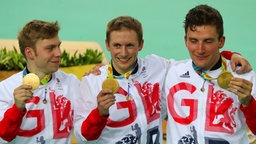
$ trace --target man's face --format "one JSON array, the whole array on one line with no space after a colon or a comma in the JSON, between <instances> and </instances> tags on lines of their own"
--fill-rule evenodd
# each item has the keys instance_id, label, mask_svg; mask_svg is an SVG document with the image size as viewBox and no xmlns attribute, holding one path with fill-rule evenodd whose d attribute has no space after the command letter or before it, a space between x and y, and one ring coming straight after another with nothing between
<instances>
[{"instance_id":1,"label":"man's face","mask_svg":"<svg viewBox=\"0 0 256 144\"><path fill-rule=\"evenodd\" d=\"M123 74L127 72L133 68L136 63L135 63L137 58L138 52L142 49L143 45L143 41L141 41L140 45L137 37L137 33L133 30L131 30L123 28L123 29L116 31L112 31L109 38L109 41L106 40L106 46L108 50L111 53L112 63L115 69L121 74Z\"/></svg>"},{"instance_id":2,"label":"man's face","mask_svg":"<svg viewBox=\"0 0 256 144\"><path fill-rule=\"evenodd\" d=\"M43 74L49 74L57 71L59 67L61 58L61 53L60 46L61 42L58 36L55 37L50 39L38 40L35 46L35 51L33 48L31 51L31 55L29 59L28 59L30 62L32 67L31 69L38 74L40 73Z\"/></svg>"},{"instance_id":3,"label":"man's face","mask_svg":"<svg viewBox=\"0 0 256 144\"><path fill-rule=\"evenodd\" d=\"M205 25L201 26L197 26L195 27L195 31L191 31L189 27L187 33L184 38L185 39L185 43L190 54L190 56L194 63L200 68L204 70L209 70L216 64L219 59L220 55L219 49L223 47L225 41L225 37L224 36L219 39L218 38L218 34L216 30L216 27L211 25Z\"/></svg>"}]
</instances>

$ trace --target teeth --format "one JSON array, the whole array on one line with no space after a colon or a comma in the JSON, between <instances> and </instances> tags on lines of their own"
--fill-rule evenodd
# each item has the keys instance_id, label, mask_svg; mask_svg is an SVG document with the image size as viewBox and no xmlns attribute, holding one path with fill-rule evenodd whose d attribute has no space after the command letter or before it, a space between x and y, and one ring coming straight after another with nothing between
<instances>
[{"instance_id":1,"label":"teeth","mask_svg":"<svg viewBox=\"0 0 256 144\"><path fill-rule=\"evenodd\" d=\"M120 61L125 62L129 60L130 59L119 59Z\"/></svg>"}]
</instances>

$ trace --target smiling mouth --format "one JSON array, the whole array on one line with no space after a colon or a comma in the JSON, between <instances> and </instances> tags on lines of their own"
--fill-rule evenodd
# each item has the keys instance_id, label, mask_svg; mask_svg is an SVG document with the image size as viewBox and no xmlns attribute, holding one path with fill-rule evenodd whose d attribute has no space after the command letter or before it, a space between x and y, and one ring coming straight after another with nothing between
<instances>
[{"instance_id":1,"label":"smiling mouth","mask_svg":"<svg viewBox=\"0 0 256 144\"><path fill-rule=\"evenodd\" d=\"M129 61L131 59L129 58L124 59L122 58L118 58L118 59L121 63L125 63Z\"/></svg>"},{"instance_id":2,"label":"smiling mouth","mask_svg":"<svg viewBox=\"0 0 256 144\"><path fill-rule=\"evenodd\" d=\"M61 61L51 61L51 63L56 64L58 64L59 66L60 62Z\"/></svg>"},{"instance_id":3,"label":"smiling mouth","mask_svg":"<svg viewBox=\"0 0 256 144\"><path fill-rule=\"evenodd\" d=\"M200 56L195 56L197 59L202 60L207 58L207 56L199 55Z\"/></svg>"}]
</instances>

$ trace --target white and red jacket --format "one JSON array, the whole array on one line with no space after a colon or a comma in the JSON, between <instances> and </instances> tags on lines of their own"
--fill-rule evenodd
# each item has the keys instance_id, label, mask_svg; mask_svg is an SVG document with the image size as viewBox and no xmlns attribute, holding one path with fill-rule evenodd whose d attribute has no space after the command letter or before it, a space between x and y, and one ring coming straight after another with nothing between
<instances>
[{"instance_id":1,"label":"white and red jacket","mask_svg":"<svg viewBox=\"0 0 256 144\"><path fill-rule=\"evenodd\" d=\"M142 144L151 144L155 143L158 144L161 138L159 129L160 113L160 95L166 73L167 67L168 65L167 60L155 55L151 55L142 59L138 58L138 68L137 72L129 76L129 78L117 79L120 86L119 91L115 94L116 102L109 110L109 116L106 117L100 116L97 106L97 96L102 88L102 82L107 78L107 65L100 68L101 74L97 76L92 74L88 76L83 77L81 85L81 89L85 95L81 99L76 100L82 105L78 105L75 109L75 134L79 143L85 142L86 143L109 144L133 143ZM128 86L128 82L130 85L129 94L130 92L130 100L127 100Z\"/></svg>"},{"instance_id":2,"label":"white and red jacket","mask_svg":"<svg viewBox=\"0 0 256 144\"><path fill-rule=\"evenodd\" d=\"M52 74L51 80L45 85L40 85L39 88L33 91L33 99L28 101L26 104L26 108L23 112L19 110L14 103L14 97L13 95L14 89L21 85L23 77L23 72L20 72L1 82L0 83L0 143L6 143L8 142L18 144L67 144L71 143L72 130L73 124L73 112L74 114L73 106L74 108L73 98L77 97L79 93L78 90L80 82L75 75L70 74L66 74L60 70ZM45 104L42 102L45 96L46 96L47 103Z\"/></svg>"},{"instance_id":3,"label":"white and red jacket","mask_svg":"<svg viewBox=\"0 0 256 144\"><path fill-rule=\"evenodd\" d=\"M240 77L253 82L252 96L255 97L248 107L242 107L238 99L237 95L219 87L216 80L206 80L204 84L204 79L196 73L192 66L192 60L186 60L184 61L172 62L167 74L164 88L163 107L168 116L167 139L167 144L183 144L187 143L200 144L242 144L250 144L246 131L248 125L252 132L256 133L256 104L255 100L256 92L256 78L254 72L249 72L245 74L239 75L231 71L230 62L227 59L227 69L232 72L234 77ZM207 71L207 74L216 79L221 72L221 68L217 69L218 70ZM204 91L199 90L204 87Z\"/></svg>"}]
</instances>

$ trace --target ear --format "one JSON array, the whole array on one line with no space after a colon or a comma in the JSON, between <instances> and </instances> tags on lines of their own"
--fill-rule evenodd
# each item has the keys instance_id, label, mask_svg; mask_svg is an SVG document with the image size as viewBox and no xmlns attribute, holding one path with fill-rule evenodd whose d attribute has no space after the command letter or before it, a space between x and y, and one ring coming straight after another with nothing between
<instances>
[{"instance_id":1,"label":"ear","mask_svg":"<svg viewBox=\"0 0 256 144\"><path fill-rule=\"evenodd\" d=\"M35 53L35 52L32 48L28 47L26 47L25 50L25 54L28 60L29 59L34 59Z\"/></svg>"},{"instance_id":2,"label":"ear","mask_svg":"<svg viewBox=\"0 0 256 144\"><path fill-rule=\"evenodd\" d=\"M142 39L140 43L139 50L140 52L143 48L144 44L144 39Z\"/></svg>"},{"instance_id":3,"label":"ear","mask_svg":"<svg viewBox=\"0 0 256 144\"><path fill-rule=\"evenodd\" d=\"M105 43L105 45L107 50L110 51L109 42L106 38Z\"/></svg>"},{"instance_id":4,"label":"ear","mask_svg":"<svg viewBox=\"0 0 256 144\"><path fill-rule=\"evenodd\" d=\"M219 47L220 50L224 45L225 43L225 36L222 36L219 41L218 47Z\"/></svg>"},{"instance_id":5,"label":"ear","mask_svg":"<svg viewBox=\"0 0 256 144\"><path fill-rule=\"evenodd\" d=\"M187 35L184 35L184 42L187 48Z\"/></svg>"}]
</instances>

